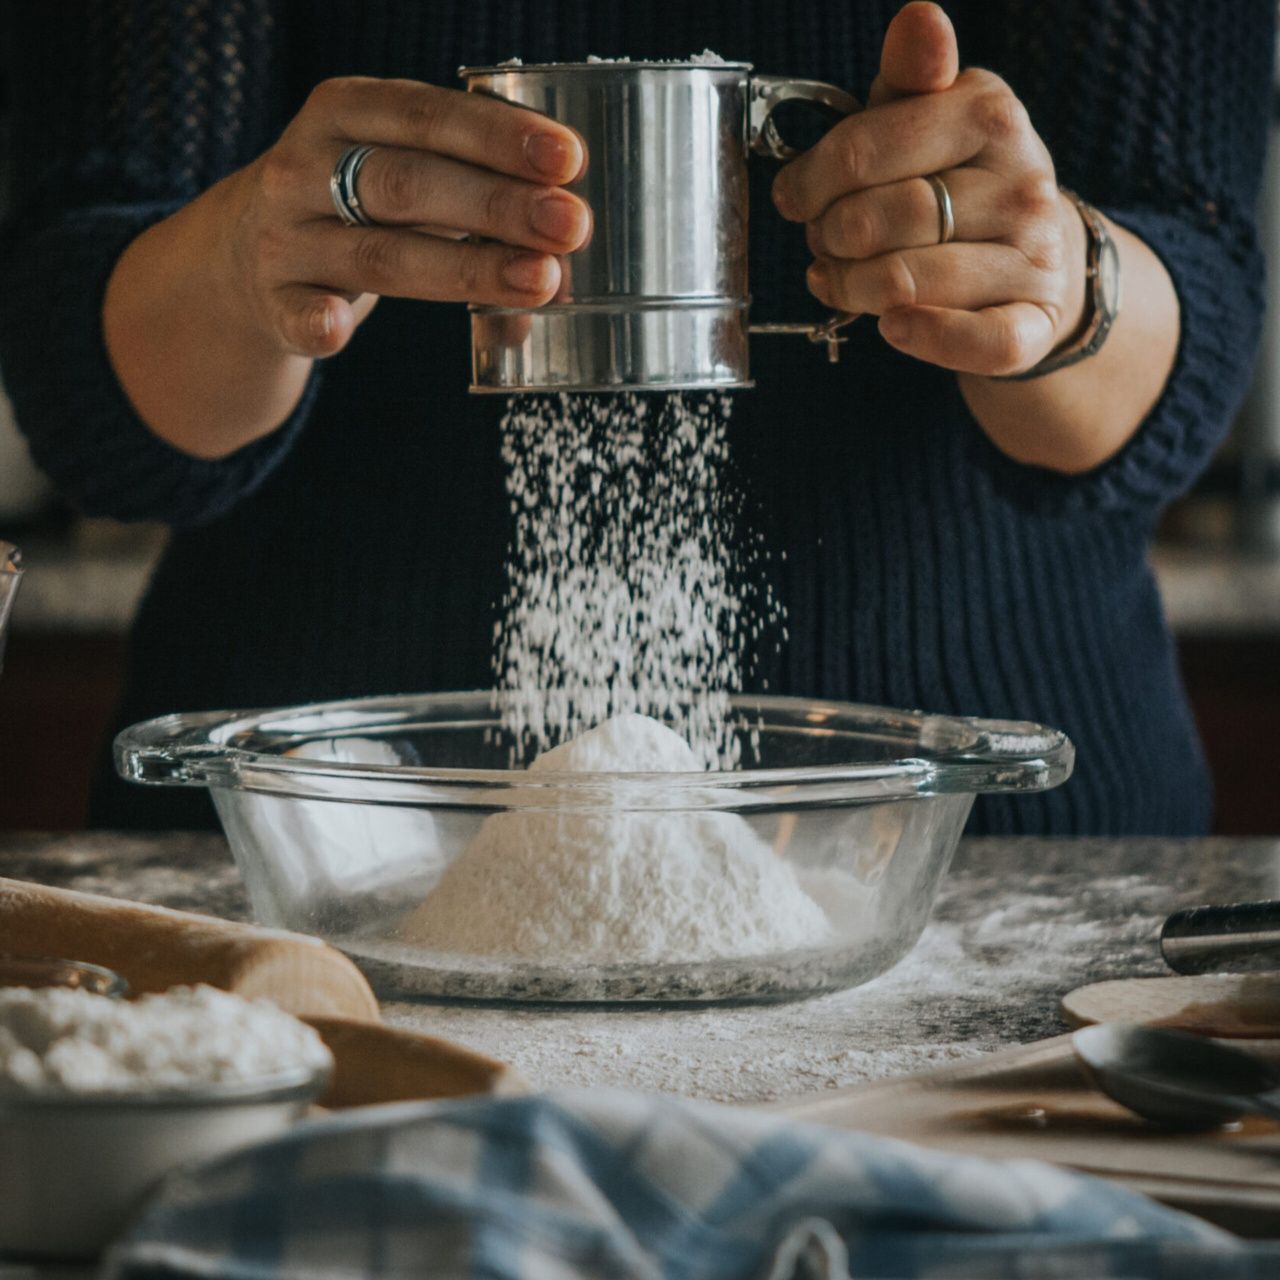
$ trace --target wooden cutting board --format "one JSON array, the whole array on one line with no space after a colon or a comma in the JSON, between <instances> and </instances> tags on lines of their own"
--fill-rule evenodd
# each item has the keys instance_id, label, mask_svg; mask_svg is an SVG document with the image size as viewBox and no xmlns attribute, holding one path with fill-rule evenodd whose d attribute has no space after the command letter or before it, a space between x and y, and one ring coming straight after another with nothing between
<instances>
[{"instance_id":1,"label":"wooden cutting board","mask_svg":"<svg viewBox=\"0 0 1280 1280\"><path fill-rule=\"evenodd\" d=\"M1067 1021L1076 1027L1106 1021L1159 1025L1222 1038L1280 1039L1280 974L1176 976L1108 981L1076 989L1062 999L1060 1008Z\"/></svg>"},{"instance_id":2,"label":"wooden cutting board","mask_svg":"<svg viewBox=\"0 0 1280 1280\"><path fill-rule=\"evenodd\" d=\"M1189 1210L1244 1235L1280 1235L1280 1123L1251 1118L1231 1128L1196 1134L1172 1133L1152 1127L1093 1089L1075 1060L1068 1035L996 1053L945 1069L791 1100L769 1107L797 1119L894 1137L949 1151L996 1158L1036 1158L1110 1178L1169 1204ZM1280 1064L1279 1039L1253 1041L1249 1050Z\"/></svg>"},{"instance_id":3,"label":"wooden cutting board","mask_svg":"<svg viewBox=\"0 0 1280 1280\"><path fill-rule=\"evenodd\" d=\"M335 1107L491 1093L522 1092L526 1086L511 1066L452 1042L381 1025L378 1002L356 966L338 951L309 936L229 922L197 914L0 878L0 950L14 954L54 956L104 965L125 977L133 994L160 992L176 985L206 983L248 998L264 997L315 1027L335 1056L335 1074L320 1104Z\"/></svg>"}]
</instances>

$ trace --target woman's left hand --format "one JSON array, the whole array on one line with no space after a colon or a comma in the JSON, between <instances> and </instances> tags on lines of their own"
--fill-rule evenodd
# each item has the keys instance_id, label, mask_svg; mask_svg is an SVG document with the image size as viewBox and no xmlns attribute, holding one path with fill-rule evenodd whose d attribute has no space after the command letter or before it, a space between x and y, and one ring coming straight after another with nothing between
<instances>
[{"instance_id":1,"label":"woman's left hand","mask_svg":"<svg viewBox=\"0 0 1280 1280\"><path fill-rule=\"evenodd\" d=\"M880 68L867 109L840 121L815 146L781 170L774 184L774 200L784 217L806 224L808 243L816 258L807 275L810 291L835 310L879 315L882 335L892 346L912 356L960 372L991 376L1022 372L1073 339L1083 323L1087 240L1080 213L1058 189L1052 160L1017 96L1000 77L978 68L959 72L955 32L943 11L932 3L911 3L897 14L886 33ZM936 173L947 186L954 209L954 239L941 244L940 200L928 178Z\"/></svg>"}]
</instances>

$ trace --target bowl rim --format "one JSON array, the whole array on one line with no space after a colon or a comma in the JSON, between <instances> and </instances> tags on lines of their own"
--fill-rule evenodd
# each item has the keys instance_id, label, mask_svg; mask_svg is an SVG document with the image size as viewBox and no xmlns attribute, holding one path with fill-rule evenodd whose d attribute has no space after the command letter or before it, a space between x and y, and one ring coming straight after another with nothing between
<instances>
[{"instance_id":1,"label":"bowl rim","mask_svg":"<svg viewBox=\"0 0 1280 1280\"><path fill-rule=\"evenodd\" d=\"M130 993L130 986L127 980L115 970L103 965L73 958L31 953L19 953L0 949L0 972L9 964L57 967L68 969L95 976L103 983L102 989L90 992L110 999L126 999ZM0 990L28 984L13 984L0 980ZM50 983L50 987L63 987L67 989L88 989L71 987L64 983Z\"/></svg>"},{"instance_id":2,"label":"bowl rim","mask_svg":"<svg viewBox=\"0 0 1280 1280\"><path fill-rule=\"evenodd\" d=\"M267 1075L241 1080L206 1082L190 1087L175 1084L161 1088L139 1089L124 1087L89 1090L78 1090L56 1085L22 1086L0 1080L0 1118L30 1110L189 1110L310 1100L320 1096L331 1080L334 1068L330 1064L311 1066L305 1064Z\"/></svg>"},{"instance_id":3,"label":"bowl rim","mask_svg":"<svg viewBox=\"0 0 1280 1280\"><path fill-rule=\"evenodd\" d=\"M807 732L835 732L829 722L841 719L914 736L919 749L896 760L794 767L660 773L603 773L488 769L327 761L282 754L281 743L404 729L426 715L441 713L436 729L460 722L473 729L484 725L475 712L496 713L501 696L490 689L353 699L252 711L220 711L170 714L129 726L114 739L115 764L122 777L141 784L199 786L310 799L412 807L651 809L655 810L791 808L833 803L959 793L1040 791L1059 784L1071 774L1075 749L1064 733L1035 723L943 715L827 700L747 695L730 698L731 710L744 716L803 717Z\"/></svg>"}]
</instances>

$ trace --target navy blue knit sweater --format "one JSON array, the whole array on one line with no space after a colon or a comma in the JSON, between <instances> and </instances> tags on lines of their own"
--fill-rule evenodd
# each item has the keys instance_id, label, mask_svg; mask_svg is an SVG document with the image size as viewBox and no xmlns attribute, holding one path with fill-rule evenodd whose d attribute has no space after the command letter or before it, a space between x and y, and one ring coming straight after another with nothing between
<instances>
[{"instance_id":1,"label":"navy blue knit sweater","mask_svg":"<svg viewBox=\"0 0 1280 1280\"><path fill-rule=\"evenodd\" d=\"M122 722L171 710L280 704L394 691L484 687L508 530L496 426L502 403L467 395L467 317L457 306L384 301L345 351L318 370L301 407L277 434L221 462L194 460L159 441L133 413L106 360L98 319L105 278L128 240L265 147L317 80L340 73L406 76L452 85L459 64L619 55L669 57L708 47L767 71L827 79L865 95L896 0L713 0L681 5L619 0L97 0L81 5L13 5L19 202L0 257L0 366L37 459L88 513L169 521L177 530L137 620ZM1153 413L1118 457L1074 479L1015 464L994 449L967 412L952 375L893 353L864 320L835 367L802 341L758 340L752 354L756 390L737 395L732 431L736 465L773 557L774 587L789 611L790 641L756 676L784 692L1042 721L1066 729L1079 745L1076 777L1044 797L981 801L974 827L999 832L1194 833L1208 823L1209 789L1144 550L1160 507L1190 484L1227 428L1245 387L1259 326L1261 262L1253 224L1270 72L1273 0L1057 0L955 0L952 11L965 61L990 66L1012 82L1054 155L1061 180L1141 236L1166 263L1183 307L1177 367ZM805 244L768 206L769 163L756 161L751 257L758 319L817 313L804 288ZM104 788L96 819L119 826L201 824L209 813L203 796L133 790Z\"/></svg>"}]
</instances>

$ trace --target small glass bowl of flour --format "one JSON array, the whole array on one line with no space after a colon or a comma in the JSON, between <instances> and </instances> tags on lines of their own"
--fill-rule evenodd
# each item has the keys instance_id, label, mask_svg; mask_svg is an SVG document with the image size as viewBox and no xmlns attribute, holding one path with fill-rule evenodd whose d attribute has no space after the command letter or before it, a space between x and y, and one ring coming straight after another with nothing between
<instances>
[{"instance_id":1,"label":"small glass bowl of flour","mask_svg":"<svg viewBox=\"0 0 1280 1280\"><path fill-rule=\"evenodd\" d=\"M0 988L0 1187L0 1252L62 1258L94 1256L125 1226L163 1175L176 1166L274 1135L295 1122L323 1090L333 1066L330 1053L313 1029L264 1001L249 1001L204 985L124 1001L66 987Z\"/></svg>"},{"instance_id":2,"label":"small glass bowl of flour","mask_svg":"<svg viewBox=\"0 0 1280 1280\"><path fill-rule=\"evenodd\" d=\"M982 791L1036 791L1055 785L1070 773L1072 745L1052 728L795 698L743 696L651 717L583 691L558 688L544 694L480 692L392 696L244 714L173 716L133 727L116 742L121 772L138 782L208 786L260 922L319 935L350 954L379 993L495 1001L686 1003L792 999L866 982L906 955L922 931L975 796ZM530 745L529 727L566 722L566 697L579 724L564 739ZM731 749L708 752L697 726L723 723Z\"/></svg>"}]
</instances>

